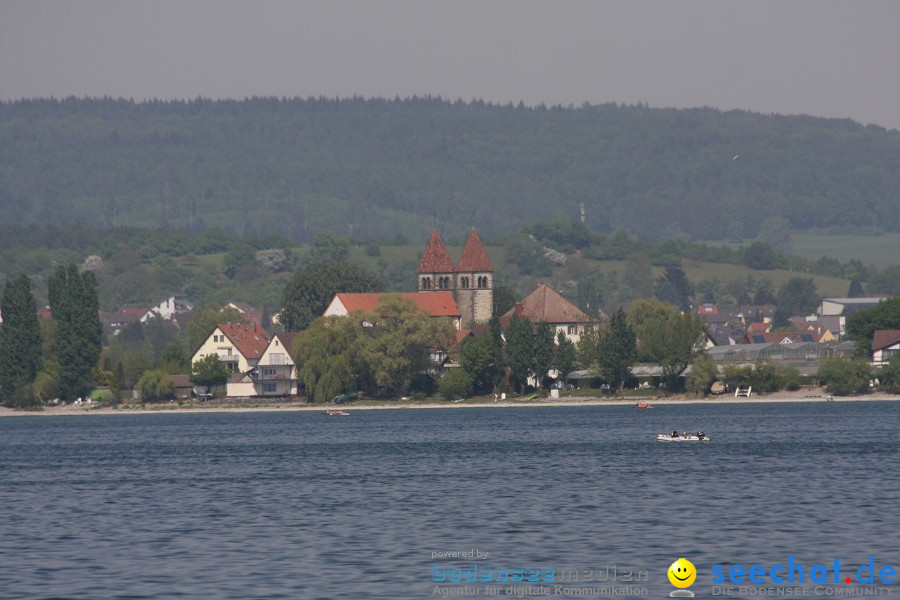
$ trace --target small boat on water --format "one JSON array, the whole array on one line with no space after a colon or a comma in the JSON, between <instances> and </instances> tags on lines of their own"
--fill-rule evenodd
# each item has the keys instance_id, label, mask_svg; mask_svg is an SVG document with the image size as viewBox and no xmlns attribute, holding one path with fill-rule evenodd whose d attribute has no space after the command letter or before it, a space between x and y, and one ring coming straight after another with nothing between
<instances>
[{"instance_id":1,"label":"small boat on water","mask_svg":"<svg viewBox=\"0 0 900 600\"><path fill-rule=\"evenodd\" d=\"M654 408L653 405L652 405L647 402L640 402L635 404L635 408L646 409L650 409Z\"/></svg>"},{"instance_id":2,"label":"small boat on water","mask_svg":"<svg viewBox=\"0 0 900 600\"><path fill-rule=\"evenodd\" d=\"M711 440L702 431L697 434L688 434L686 433L678 435L666 434L658 434L655 439L660 442L708 442Z\"/></svg>"},{"instance_id":3,"label":"small boat on water","mask_svg":"<svg viewBox=\"0 0 900 600\"><path fill-rule=\"evenodd\" d=\"M331 416L349 416L350 412L345 410L337 409L327 409L324 414Z\"/></svg>"}]
</instances>

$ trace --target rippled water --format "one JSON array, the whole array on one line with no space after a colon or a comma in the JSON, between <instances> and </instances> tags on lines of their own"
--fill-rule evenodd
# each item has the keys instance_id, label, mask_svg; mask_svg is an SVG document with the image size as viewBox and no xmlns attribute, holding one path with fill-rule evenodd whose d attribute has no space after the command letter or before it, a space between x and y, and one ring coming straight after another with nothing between
<instances>
[{"instance_id":1,"label":"rippled water","mask_svg":"<svg viewBox=\"0 0 900 600\"><path fill-rule=\"evenodd\" d=\"M664 571L680 555L691 559L700 574L692 588L699 597L711 597L711 565L784 563L789 554L803 564L841 562L848 570L868 561L900 567L900 404L835 402L814 404L684 405L642 410L623 407L353 411L351 417L331 418L311 412L175 414L10 418L0 420L0 598L435 598L434 566L465 569L474 561L465 558L431 559L434 552L478 550L489 555L477 562L480 567L597 570L607 566L648 572L647 597L666 597L671 589ZM713 440L707 444L661 444L654 441L656 432L704 429ZM897 595L900 584L885 588Z\"/></svg>"}]
</instances>

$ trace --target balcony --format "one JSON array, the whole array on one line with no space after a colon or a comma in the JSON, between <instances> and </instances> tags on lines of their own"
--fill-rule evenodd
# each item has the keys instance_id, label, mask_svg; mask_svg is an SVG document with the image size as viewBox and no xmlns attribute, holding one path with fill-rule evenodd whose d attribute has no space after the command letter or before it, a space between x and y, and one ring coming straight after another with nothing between
<instances>
[{"instance_id":1,"label":"balcony","mask_svg":"<svg viewBox=\"0 0 900 600\"><path fill-rule=\"evenodd\" d=\"M277 367L271 366L258 366L256 370L257 375L256 378L259 381L287 381L291 379L292 368L289 364Z\"/></svg>"}]
</instances>

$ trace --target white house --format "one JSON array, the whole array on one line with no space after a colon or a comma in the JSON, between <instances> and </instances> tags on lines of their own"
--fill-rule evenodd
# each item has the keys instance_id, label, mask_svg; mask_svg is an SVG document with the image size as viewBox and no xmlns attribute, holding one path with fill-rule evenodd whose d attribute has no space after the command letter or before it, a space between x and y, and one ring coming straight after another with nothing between
<instances>
[{"instance_id":1,"label":"white house","mask_svg":"<svg viewBox=\"0 0 900 600\"><path fill-rule=\"evenodd\" d=\"M298 370L292 359L290 354L293 343L299 333L275 333L259 360L254 371L254 382L255 394L260 396L273 395L282 396L298 394Z\"/></svg>"},{"instance_id":2,"label":"white house","mask_svg":"<svg viewBox=\"0 0 900 600\"><path fill-rule=\"evenodd\" d=\"M272 338L261 326L255 323L241 324L222 323L218 325L192 357L191 362L195 362L211 354L216 354L226 365L230 373L246 373L256 366L270 342Z\"/></svg>"},{"instance_id":3,"label":"white house","mask_svg":"<svg viewBox=\"0 0 900 600\"><path fill-rule=\"evenodd\" d=\"M542 321L546 322L554 328L554 341L561 331L572 343L578 343L582 334L590 328L596 327L595 322L590 317L561 295L542 283L530 294L501 317L501 324L507 328L510 319L514 316L527 319L536 325Z\"/></svg>"},{"instance_id":4,"label":"white house","mask_svg":"<svg viewBox=\"0 0 900 600\"><path fill-rule=\"evenodd\" d=\"M140 319L142 322L146 322L153 317L160 317L164 319L170 319L176 314L189 312L195 308L192 303L186 301L184 296L180 294L176 294L164 300L157 305L147 310Z\"/></svg>"},{"instance_id":5,"label":"white house","mask_svg":"<svg viewBox=\"0 0 900 600\"><path fill-rule=\"evenodd\" d=\"M900 330L877 330L875 332L872 344L872 364L876 367L881 367L888 363L894 355L900 353Z\"/></svg>"}]
</instances>

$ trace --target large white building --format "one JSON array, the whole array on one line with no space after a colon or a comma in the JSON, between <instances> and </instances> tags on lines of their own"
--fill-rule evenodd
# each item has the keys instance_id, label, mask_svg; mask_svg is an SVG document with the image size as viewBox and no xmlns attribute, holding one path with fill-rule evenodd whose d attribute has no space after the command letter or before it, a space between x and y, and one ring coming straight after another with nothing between
<instances>
[{"instance_id":1,"label":"large white building","mask_svg":"<svg viewBox=\"0 0 900 600\"><path fill-rule=\"evenodd\" d=\"M255 323L243 324L222 323L217 325L215 329L193 355L191 361L193 363L211 354L216 354L223 363L227 366L230 373L247 373L259 363L272 338L262 327Z\"/></svg>"}]
</instances>

